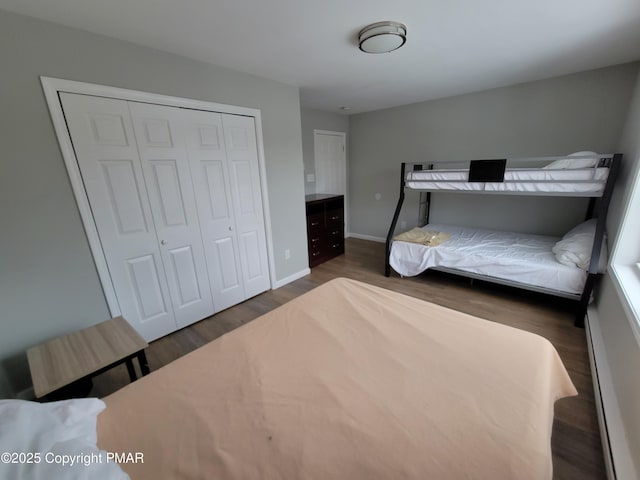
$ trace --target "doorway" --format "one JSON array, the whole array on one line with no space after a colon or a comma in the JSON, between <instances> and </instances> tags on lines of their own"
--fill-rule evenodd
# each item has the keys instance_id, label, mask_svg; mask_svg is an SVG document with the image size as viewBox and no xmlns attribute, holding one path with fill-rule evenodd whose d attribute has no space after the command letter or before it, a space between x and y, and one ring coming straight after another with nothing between
<instances>
[{"instance_id":1,"label":"doorway","mask_svg":"<svg viewBox=\"0 0 640 480\"><path fill-rule=\"evenodd\" d=\"M344 195L345 203L344 207L345 217L345 232L349 232L348 213L347 178L346 161L346 133L322 130L314 130L314 157L316 188L316 193Z\"/></svg>"}]
</instances>

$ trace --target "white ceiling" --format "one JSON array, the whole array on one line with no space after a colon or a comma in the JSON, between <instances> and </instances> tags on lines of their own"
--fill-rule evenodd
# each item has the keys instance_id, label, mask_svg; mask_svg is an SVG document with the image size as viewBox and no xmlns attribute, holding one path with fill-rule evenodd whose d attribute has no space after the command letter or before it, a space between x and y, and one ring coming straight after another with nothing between
<instances>
[{"instance_id":1,"label":"white ceiling","mask_svg":"<svg viewBox=\"0 0 640 480\"><path fill-rule=\"evenodd\" d=\"M356 113L556 76L640 59L640 0L386 0L74 0L0 0L1 8L170 52L300 87L302 106L340 113L340 106L351 106L349 113ZM399 50L388 54L370 55L358 51L356 38L358 31L367 24L384 20L395 20L406 24L408 29L407 44Z\"/></svg>"}]
</instances>

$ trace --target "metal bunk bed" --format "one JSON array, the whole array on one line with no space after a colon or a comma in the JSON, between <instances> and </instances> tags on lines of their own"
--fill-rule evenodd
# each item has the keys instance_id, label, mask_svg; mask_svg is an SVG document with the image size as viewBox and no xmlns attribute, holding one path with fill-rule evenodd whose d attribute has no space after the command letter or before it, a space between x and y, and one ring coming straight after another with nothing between
<instances>
[{"instance_id":1,"label":"metal bunk bed","mask_svg":"<svg viewBox=\"0 0 640 480\"><path fill-rule=\"evenodd\" d=\"M571 168L552 170L530 167L555 161L564 161L567 157L543 157L489 161L488 163L503 162L503 181L470 181L469 169L438 169L434 163L401 163L400 194L386 240L385 276L390 276L391 269L390 258L395 231L407 189L420 191L420 225L429 224L431 192L443 192L504 195L531 195L585 197L590 198L585 219L596 218L595 234L590 259L582 292L575 294L479 274L445 266L430 267L434 269L481 280L568 298L577 301L574 325L582 328L596 278L599 274L599 266L605 230L607 212L616 178L620 167L622 154L598 154L598 160L593 167L575 169Z\"/></svg>"}]
</instances>

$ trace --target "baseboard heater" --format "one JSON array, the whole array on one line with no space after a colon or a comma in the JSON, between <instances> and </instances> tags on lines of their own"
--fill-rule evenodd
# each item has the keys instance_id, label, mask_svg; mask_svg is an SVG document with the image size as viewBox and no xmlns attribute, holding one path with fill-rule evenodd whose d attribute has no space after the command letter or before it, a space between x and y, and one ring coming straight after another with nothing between
<instances>
[{"instance_id":1,"label":"baseboard heater","mask_svg":"<svg viewBox=\"0 0 640 480\"><path fill-rule=\"evenodd\" d=\"M594 351L594 343L591 327L588 314L585 324L585 330L587 339L588 353L592 375L595 401L598 419L605 465L606 473L608 480L617 480L613 455L608 429L605 408L604 410L600 378L597 360Z\"/></svg>"}]
</instances>

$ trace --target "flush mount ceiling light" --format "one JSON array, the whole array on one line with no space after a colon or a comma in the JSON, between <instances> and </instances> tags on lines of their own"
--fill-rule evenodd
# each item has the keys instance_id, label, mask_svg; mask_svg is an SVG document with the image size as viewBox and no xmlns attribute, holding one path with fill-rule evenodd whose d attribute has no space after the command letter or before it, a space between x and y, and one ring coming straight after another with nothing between
<instances>
[{"instance_id":1,"label":"flush mount ceiling light","mask_svg":"<svg viewBox=\"0 0 640 480\"><path fill-rule=\"evenodd\" d=\"M401 47L406 41L407 30L405 25L401 23L392 21L382 21L367 26L360 31L358 35L359 47L362 52L375 54L384 53L393 51Z\"/></svg>"}]
</instances>

